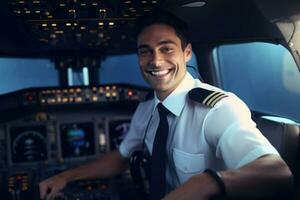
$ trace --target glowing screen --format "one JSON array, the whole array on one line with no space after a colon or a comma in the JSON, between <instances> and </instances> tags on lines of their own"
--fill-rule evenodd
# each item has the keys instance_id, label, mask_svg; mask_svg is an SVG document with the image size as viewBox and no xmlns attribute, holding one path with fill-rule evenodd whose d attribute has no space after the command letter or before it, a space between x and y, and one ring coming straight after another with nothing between
<instances>
[{"instance_id":1,"label":"glowing screen","mask_svg":"<svg viewBox=\"0 0 300 200\"><path fill-rule=\"evenodd\" d=\"M34 162L39 161L43 161L47 160L47 150L46 127L44 126L30 126L26 127L12 127L10 130L10 138L11 156L11 160L13 163Z\"/></svg>"},{"instance_id":2,"label":"glowing screen","mask_svg":"<svg viewBox=\"0 0 300 200\"><path fill-rule=\"evenodd\" d=\"M94 127L93 123L72 123L68 124L62 124L60 127L60 134L62 157L65 158L71 158L84 156L93 155L95 154L95 144L94 131Z\"/></svg>"}]
</instances>

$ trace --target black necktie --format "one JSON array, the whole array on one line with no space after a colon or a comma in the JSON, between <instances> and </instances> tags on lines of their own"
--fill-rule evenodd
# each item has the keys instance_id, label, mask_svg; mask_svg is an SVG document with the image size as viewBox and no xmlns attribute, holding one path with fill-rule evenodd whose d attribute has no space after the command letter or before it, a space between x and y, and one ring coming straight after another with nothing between
<instances>
[{"instance_id":1,"label":"black necktie","mask_svg":"<svg viewBox=\"0 0 300 200\"><path fill-rule=\"evenodd\" d=\"M166 168L166 144L168 136L169 128L168 122L167 119L167 115L169 114L169 110L167 110L160 102L157 106L159 114L160 120L156 133L154 141L153 146L151 161L151 167L150 190L150 200L159 200L163 198L165 194L166 182L165 176Z\"/></svg>"}]
</instances>

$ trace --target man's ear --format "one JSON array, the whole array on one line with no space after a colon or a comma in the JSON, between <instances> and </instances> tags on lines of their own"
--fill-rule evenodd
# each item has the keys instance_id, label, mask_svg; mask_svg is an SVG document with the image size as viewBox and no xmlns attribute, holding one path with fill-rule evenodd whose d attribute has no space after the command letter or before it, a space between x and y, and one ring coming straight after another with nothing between
<instances>
[{"instance_id":1,"label":"man's ear","mask_svg":"<svg viewBox=\"0 0 300 200\"><path fill-rule=\"evenodd\" d=\"M191 43L188 43L184 50L185 60L185 62L191 61L190 60L192 56L192 47Z\"/></svg>"}]
</instances>

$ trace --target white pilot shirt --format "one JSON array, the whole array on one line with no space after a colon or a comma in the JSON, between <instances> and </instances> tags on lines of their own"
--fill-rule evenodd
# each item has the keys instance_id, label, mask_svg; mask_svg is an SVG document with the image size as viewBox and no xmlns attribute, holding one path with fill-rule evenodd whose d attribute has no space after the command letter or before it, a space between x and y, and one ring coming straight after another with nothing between
<instances>
[{"instance_id":1,"label":"white pilot shirt","mask_svg":"<svg viewBox=\"0 0 300 200\"><path fill-rule=\"evenodd\" d=\"M187 72L183 80L179 85L162 103L171 113L167 117L169 125L169 132L167 144L167 168L166 177L169 191L181 184L185 182L194 175L202 172L208 168L216 170L237 169L262 156L268 154L275 154L279 155L277 151L261 133L256 127L256 124L252 121L250 111L246 105L235 95L210 85L200 82L200 80L194 78ZM132 118L131 125L129 132L120 145L119 150L122 156L129 158L132 152L145 148L152 153L152 147L159 121L159 115L156 106L160 102L154 93L154 98L140 103ZM190 99L187 94L192 89L198 87L214 91L219 91L228 95L216 103L212 108Z\"/></svg>"}]
</instances>

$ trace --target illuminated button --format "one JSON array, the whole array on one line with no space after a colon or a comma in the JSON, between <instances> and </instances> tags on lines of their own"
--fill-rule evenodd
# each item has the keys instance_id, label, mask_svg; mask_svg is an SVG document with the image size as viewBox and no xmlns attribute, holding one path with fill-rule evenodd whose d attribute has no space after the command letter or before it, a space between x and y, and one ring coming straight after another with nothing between
<instances>
[{"instance_id":1,"label":"illuminated button","mask_svg":"<svg viewBox=\"0 0 300 200\"><path fill-rule=\"evenodd\" d=\"M116 92L112 92L112 96L115 97L117 96L117 93Z\"/></svg>"},{"instance_id":2,"label":"illuminated button","mask_svg":"<svg viewBox=\"0 0 300 200\"><path fill-rule=\"evenodd\" d=\"M54 105L56 103L56 99L54 98L52 98L51 101Z\"/></svg>"},{"instance_id":3,"label":"illuminated button","mask_svg":"<svg viewBox=\"0 0 300 200\"><path fill-rule=\"evenodd\" d=\"M76 88L76 92L79 93L81 92L81 88Z\"/></svg>"},{"instance_id":4,"label":"illuminated button","mask_svg":"<svg viewBox=\"0 0 300 200\"><path fill-rule=\"evenodd\" d=\"M129 97L133 95L133 92L130 90L128 90L127 94Z\"/></svg>"},{"instance_id":5,"label":"illuminated button","mask_svg":"<svg viewBox=\"0 0 300 200\"><path fill-rule=\"evenodd\" d=\"M106 145L106 138L104 133L100 133L99 136L99 144L102 146Z\"/></svg>"},{"instance_id":6,"label":"illuminated button","mask_svg":"<svg viewBox=\"0 0 300 200\"><path fill-rule=\"evenodd\" d=\"M68 98L66 97L65 96L62 100L63 103L65 103L69 102Z\"/></svg>"},{"instance_id":7,"label":"illuminated button","mask_svg":"<svg viewBox=\"0 0 300 200\"><path fill-rule=\"evenodd\" d=\"M75 103L76 101L78 103L83 101L82 97L76 97L75 99Z\"/></svg>"},{"instance_id":8,"label":"illuminated button","mask_svg":"<svg viewBox=\"0 0 300 200\"><path fill-rule=\"evenodd\" d=\"M97 102L98 101L98 97L97 96L93 96L92 99L93 102Z\"/></svg>"},{"instance_id":9,"label":"illuminated button","mask_svg":"<svg viewBox=\"0 0 300 200\"><path fill-rule=\"evenodd\" d=\"M111 93L107 92L106 95L106 97L110 97L111 95Z\"/></svg>"},{"instance_id":10,"label":"illuminated button","mask_svg":"<svg viewBox=\"0 0 300 200\"><path fill-rule=\"evenodd\" d=\"M110 90L110 86L106 86L106 90Z\"/></svg>"}]
</instances>

